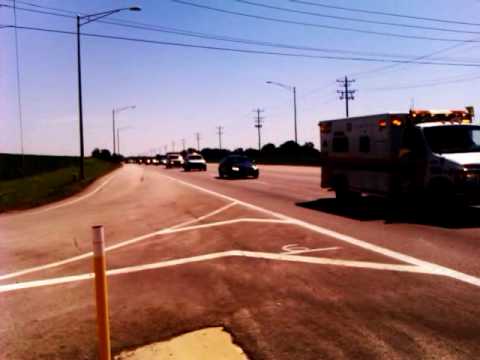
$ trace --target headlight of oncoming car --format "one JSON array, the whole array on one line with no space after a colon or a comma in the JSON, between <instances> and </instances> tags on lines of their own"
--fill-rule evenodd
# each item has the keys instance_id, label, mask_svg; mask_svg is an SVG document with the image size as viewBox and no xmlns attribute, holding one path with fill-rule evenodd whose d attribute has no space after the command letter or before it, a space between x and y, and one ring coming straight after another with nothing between
<instances>
[{"instance_id":1,"label":"headlight of oncoming car","mask_svg":"<svg viewBox=\"0 0 480 360\"><path fill-rule=\"evenodd\" d=\"M252 168L253 170L257 170L257 166L254 164L252 164Z\"/></svg>"},{"instance_id":2,"label":"headlight of oncoming car","mask_svg":"<svg viewBox=\"0 0 480 360\"><path fill-rule=\"evenodd\" d=\"M232 166L232 170L234 171L238 171L241 169L237 166Z\"/></svg>"}]
</instances>

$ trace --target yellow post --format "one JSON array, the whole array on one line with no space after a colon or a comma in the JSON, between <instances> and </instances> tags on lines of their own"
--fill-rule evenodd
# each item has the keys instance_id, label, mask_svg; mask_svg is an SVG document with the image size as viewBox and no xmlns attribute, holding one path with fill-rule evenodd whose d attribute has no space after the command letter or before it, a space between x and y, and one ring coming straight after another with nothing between
<instances>
[{"instance_id":1,"label":"yellow post","mask_svg":"<svg viewBox=\"0 0 480 360\"><path fill-rule=\"evenodd\" d=\"M108 294L107 286L106 269L105 250L104 230L103 226L93 226L93 246L94 260L93 260L95 279L95 292L97 315L97 330L98 342L99 360L111 360L110 336L109 325Z\"/></svg>"}]
</instances>

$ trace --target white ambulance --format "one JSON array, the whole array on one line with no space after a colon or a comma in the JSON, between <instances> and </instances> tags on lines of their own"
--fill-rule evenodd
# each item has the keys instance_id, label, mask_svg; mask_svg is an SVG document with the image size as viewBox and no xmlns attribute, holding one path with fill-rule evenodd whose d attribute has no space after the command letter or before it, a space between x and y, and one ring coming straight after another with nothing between
<instances>
[{"instance_id":1,"label":"white ambulance","mask_svg":"<svg viewBox=\"0 0 480 360\"><path fill-rule=\"evenodd\" d=\"M464 110L412 110L408 113L389 113L324 121L319 122L320 132L322 173L321 186L335 191L338 199L345 200L351 199L362 193L392 198L405 198L405 195L413 195L415 199L421 199L437 203L448 203L457 199L472 204L480 204L480 126L472 124L473 108L469 107Z\"/></svg>"}]
</instances>

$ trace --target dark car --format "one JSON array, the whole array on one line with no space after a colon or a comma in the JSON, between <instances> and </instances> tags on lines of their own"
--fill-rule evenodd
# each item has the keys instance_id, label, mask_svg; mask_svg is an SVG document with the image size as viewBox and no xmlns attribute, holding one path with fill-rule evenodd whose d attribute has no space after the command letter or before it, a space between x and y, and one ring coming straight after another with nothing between
<instances>
[{"instance_id":1,"label":"dark car","mask_svg":"<svg viewBox=\"0 0 480 360\"><path fill-rule=\"evenodd\" d=\"M259 170L254 162L247 157L242 155L229 155L220 162L218 171L220 178L229 177L249 177L258 178L259 174Z\"/></svg>"}]
</instances>

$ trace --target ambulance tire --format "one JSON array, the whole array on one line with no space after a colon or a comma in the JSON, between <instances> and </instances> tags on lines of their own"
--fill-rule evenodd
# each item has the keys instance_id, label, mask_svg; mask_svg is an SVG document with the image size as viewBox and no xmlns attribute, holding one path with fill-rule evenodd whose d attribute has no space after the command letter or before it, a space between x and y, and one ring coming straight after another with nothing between
<instances>
[{"instance_id":1,"label":"ambulance tire","mask_svg":"<svg viewBox=\"0 0 480 360\"><path fill-rule=\"evenodd\" d=\"M427 191L426 202L427 207L433 210L437 211L450 208L455 205L455 196L454 189L453 185L446 180L440 180L433 181L429 186Z\"/></svg>"},{"instance_id":2,"label":"ambulance tire","mask_svg":"<svg viewBox=\"0 0 480 360\"><path fill-rule=\"evenodd\" d=\"M334 188L337 200L342 203L351 202L357 199L358 199L360 194L353 192L348 189L348 183L346 178L342 177L338 177L335 181L335 186Z\"/></svg>"}]
</instances>

